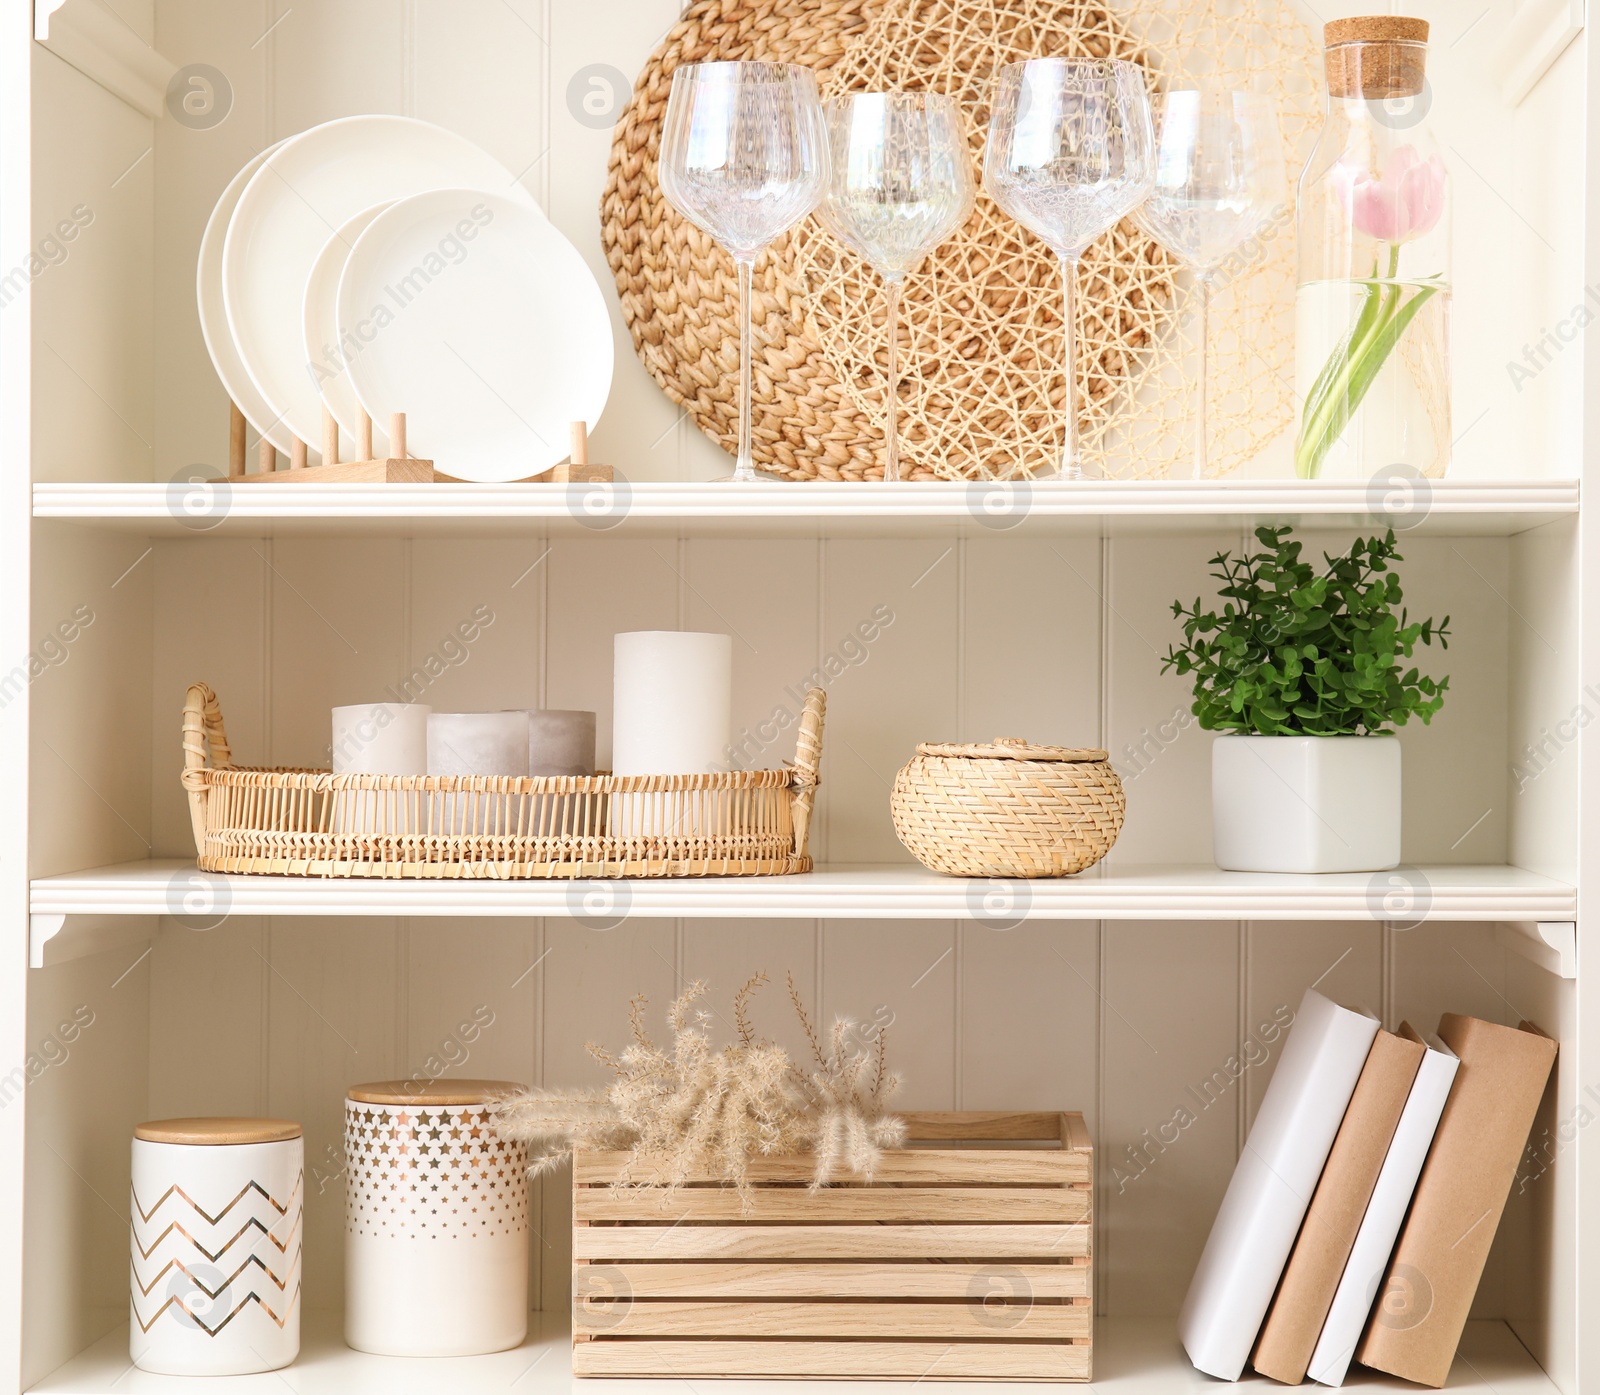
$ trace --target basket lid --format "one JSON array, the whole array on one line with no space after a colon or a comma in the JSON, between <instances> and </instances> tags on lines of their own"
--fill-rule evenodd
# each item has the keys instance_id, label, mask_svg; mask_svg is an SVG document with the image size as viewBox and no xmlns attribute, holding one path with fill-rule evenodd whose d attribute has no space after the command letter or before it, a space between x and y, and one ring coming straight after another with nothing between
<instances>
[{"instance_id":1,"label":"basket lid","mask_svg":"<svg viewBox=\"0 0 1600 1395\"><path fill-rule=\"evenodd\" d=\"M958 758L1010 759L1051 762L1103 762L1109 759L1106 750L1087 748L1069 748L1031 744L1019 738L1001 737L987 743L920 743L917 748L918 755Z\"/></svg>"},{"instance_id":2,"label":"basket lid","mask_svg":"<svg viewBox=\"0 0 1600 1395\"><path fill-rule=\"evenodd\" d=\"M464 1105L488 1103L520 1092L524 1087L515 1082L496 1080L463 1078L454 1080L444 1079L425 1081L413 1079L364 1083L351 1086L346 1092L347 1098L358 1103L390 1105Z\"/></svg>"},{"instance_id":3,"label":"basket lid","mask_svg":"<svg viewBox=\"0 0 1600 1395\"><path fill-rule=\"evenodd\" d=\"M302 1137L302 1127L298 1122L274 1119L241 1117L189 1117L142 1122L134 1127L134 1137L140 1141L195 1146L232 1146L291 1141Z\"/></svg>"}]
</instances>

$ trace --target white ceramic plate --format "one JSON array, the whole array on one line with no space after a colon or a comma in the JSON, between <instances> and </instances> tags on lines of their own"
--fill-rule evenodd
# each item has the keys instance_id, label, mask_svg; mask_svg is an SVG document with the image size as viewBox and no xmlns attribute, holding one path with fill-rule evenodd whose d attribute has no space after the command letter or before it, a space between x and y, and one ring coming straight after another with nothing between
<instances>
[{"instance_id":1,"label":"white ceramic plate","mask_svg":"<svg viewBox=\"0 0 1600 1395\"><path fill-rule=\"evenodd\" d=\"M302 310L307 277L330 235L356 214L374 205L438 188L478 188L521 204L535 219L543 217L511 173L471 141L430 123L392 115L346 117L311 129L281 143L247 183L231 219L223 250L223 287L227 318L241 361L277 421L267 433L280 450L289 451L294 436L307 443L314 464L321 432L321 398L305 360Z\"/></svg>"},{"instance_id":2,"label":"white ceramic plate","mask_svg":"<svg viewBox=\"0 0 1600 1395\"><path fill-rule=\"evenodd\" d=\"M460 479L501 483L541 473L568 456L572 421L596 424L609 394L615 356L610 320L599 286L577 249L539 214L512 200L468 190L448 190L400 200L372 221L348 255L338 294L339 335L362 346L348 357L348 372L357 395L374 421L386 421L393 410L406 412L408 453L433 460L437 470Z\"/></svg>"},{"instance_id":3,"label":"white ceramic plate","mask_svg":"<svg viewBox=\"0 0 1600 1395\"><path fill-rule=\"evenodd\" d=\"M337 319L337 288L351 248L369 224L390 205L385 202L363 211L340 227L328 241L314 263L306 284L302 315L305 360L321 393L321 398L339 424L347 447L341 453L345 459L354 459L363 409L349 378L345 361L363 348L359 339L341 342ZM372 422L373 458L382 459L390 454L385 422Z\"/></svg>"},{"instance_id":4,"label":"white ceramic plate","mask_svg":"<svg viewBox=\"0 0 1600 1395\"><path fill-rule=\"evenodd\" d=\"M221 383L257 433L265 434L275 415L255 385L237 351L227 321L223 290L222 263L225 237L232 214L249 180L278 146L274 145L255 157L234 176L215 205L202 236L197 264L197 305L203 338Z\"/></svg>"}]
</instances>

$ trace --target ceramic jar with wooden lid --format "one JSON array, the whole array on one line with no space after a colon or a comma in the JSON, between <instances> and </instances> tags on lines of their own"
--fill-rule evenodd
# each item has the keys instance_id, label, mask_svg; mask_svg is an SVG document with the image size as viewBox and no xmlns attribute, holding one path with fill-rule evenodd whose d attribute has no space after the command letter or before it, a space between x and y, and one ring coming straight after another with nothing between
<instances>
[{"instance_id":1,"label":"ceramic jar with wooden lid","mask_svg":"<svg viewBox=\"0 0 1600 1395\"><path fill-rule=\"evenodd\" d=\"M514 1083L488 1080L412 1080L353 1085L346 1098L346 1342L357 1350L396 1356L457 1356L499 1351L519 1345L526 1335L528 1306L529 1212L526 1144L501 1139L493 1129L491 1103L523 1088Z\"/></svg>"},{"instance_id":2,"label":"ceramic jar with wooden lid","mask_svg":"<svg viewBox=\"0 0 1600 1395\"><path fill-rule=\"evenodd\" d=\"M142 1123L134 1130L131 1167L131 1283L130 1357L139 1369L162 1374L219 1376L265 1372L290 1365L299 1351L303 1185L302 1126L290 1121L247 1118L184 1118Z\"/></svg>"},{"instance_id":3,"label":"ceramic jar with wooden lid","mask_svg":"<svg viewBox=\"0 0 1600 1395\"><path fill-rule=\"evenodd\" d=\"M897 835L914 857L933 870L958 876L992 878L1058 877L1079 872L1103 858L1118 838L1126 812L1123 787L1104 750L1038 746L1012 737L979 744L922 743L915 758L897 774L890 800Z\"/></svg>"}]
</instances>

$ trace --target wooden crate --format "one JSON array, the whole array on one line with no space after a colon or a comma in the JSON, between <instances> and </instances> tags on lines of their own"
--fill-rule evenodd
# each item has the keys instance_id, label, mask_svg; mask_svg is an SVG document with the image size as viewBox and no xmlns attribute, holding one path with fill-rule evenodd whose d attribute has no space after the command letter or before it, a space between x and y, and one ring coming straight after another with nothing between
<instances>
[{"instance_id":1,"label":"wooden crate","mask_svg":"<svg viewBox=\"0 0 1600 1395\"><path fill-rule=\"evenodd\" d=\"M1092 1371L1092 1144L1078 1113L924 1113L906 1115L912 1145L886 1154L871 1185L842 1184L814 1193L806 1187L814 1166L810 1157L763 1158L752 1165L755 1207L745 1213L736 1190L705 1181L676 1190L612 1188L627 1159L624 1153L580 1153L574 1171L573 1369L581 1377L796 1377L1088 1381Z\"/></svg>"}]
</instances>

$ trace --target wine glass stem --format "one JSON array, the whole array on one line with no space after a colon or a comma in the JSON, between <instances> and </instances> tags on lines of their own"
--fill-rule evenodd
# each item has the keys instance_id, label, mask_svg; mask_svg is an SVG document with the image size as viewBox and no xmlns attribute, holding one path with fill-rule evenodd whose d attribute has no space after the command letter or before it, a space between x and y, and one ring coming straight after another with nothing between
<instances>
[{"instance_id":1,"label":"wine glass stem","mask_svg":"<svg viewBox=\"0 0 1600 1395\"><path fill-rule=\"evenodd\" d=\"M898 276L888 280L887 332L888 336L887 363L887 458L884 476L885 482L897 482L900 478L898 417L899 413L899 378L898 329L902 282Z\"/></svg>"},{"instance_id":2,"label":"wine glass stem","mask_svg":"<svg viewBox=\"0 0 1600 1395\"><path fill-rule=\"evenodd\" d=\"M1197 334L1198 338L1196 398L1196 427L1193 477L1197 480L1205 478L1208 440L1208 385L1209 317L1211 282L1209 274L1199 274L1196 279L1198 322Z\"/></svg>"},{"instance_id":3,"label":"wine glass stem","mask_svg":"<svg viewBox=\"0 0 1600 1395\"><path fill-rule=\"evenodd\" d=\"M752 442L752 332L753 260L738 258L737 265L740 305L740 327L739 430L738 454L733 478L735 482L753 482L757 480L753 459Z\"/></svg>"},{"instance_id":4,"label":"wine glass stem","mask_svg":"<svg viewBox=\"0 0 1600 1395\"><path fill-rule=\"evenodd\" d=\"M1079 453L1076 369L1075 289L1077 255L1063 255L1061 259L1064 331L1065 415L1064 443L1060 474L1062 479L1083 479Z\"/></svg>"}]
</instances>

